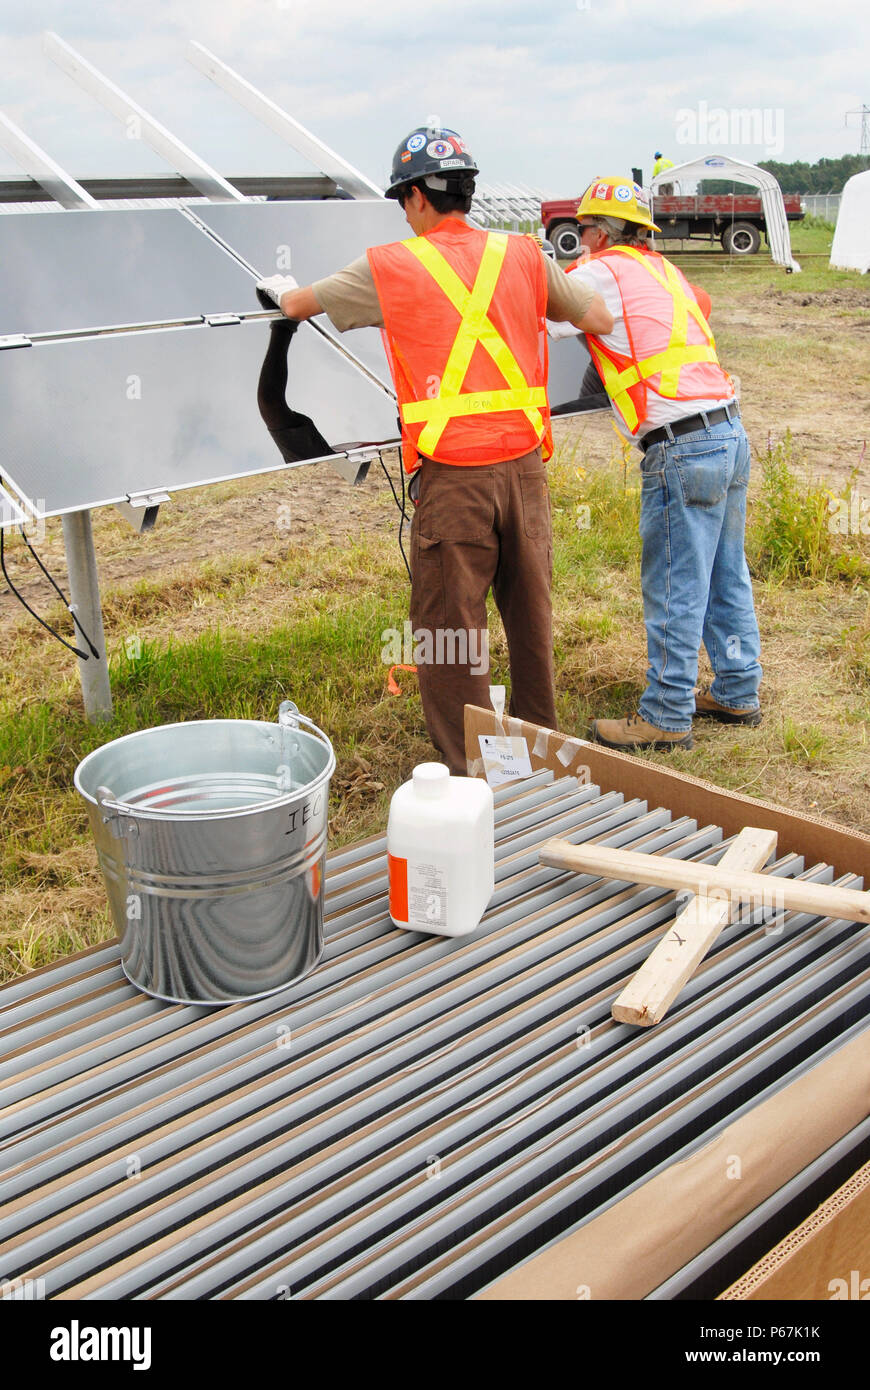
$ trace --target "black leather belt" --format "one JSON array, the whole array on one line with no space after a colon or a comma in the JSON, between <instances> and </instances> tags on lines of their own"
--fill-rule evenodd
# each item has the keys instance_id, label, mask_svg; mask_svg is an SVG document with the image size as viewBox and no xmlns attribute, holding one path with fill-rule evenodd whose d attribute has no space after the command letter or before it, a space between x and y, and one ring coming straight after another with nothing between
<instances>
[{"instance_id":1,"label":"black leather belt","mask_svg":"<svg viewBox=\"0 0 870 1390\"><path fill-rule=\"evenodd\" d=\"M639 442L644 451L651 444L668 440L673 436L679 436L706 428L729 419L739 418L739 408L735 402L706 412L689 416L648 432Z\"/></svg>"}]
</instances>

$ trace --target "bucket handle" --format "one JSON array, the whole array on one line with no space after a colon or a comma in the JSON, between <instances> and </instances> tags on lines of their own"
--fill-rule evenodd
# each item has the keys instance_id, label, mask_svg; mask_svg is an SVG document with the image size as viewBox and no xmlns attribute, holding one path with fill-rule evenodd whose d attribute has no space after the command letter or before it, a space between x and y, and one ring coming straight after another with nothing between
<instances>
[{"instance_id":1,"label":"bucket handle","mask_svg":"<svg viewBox=\"0 0 870 1390\"><path fill-rule=\"evenodd\" d=\"M109 826L110 832L117 838L121 838L125 835L138 835L138 827L133 815L133 809L122 802L116 800L112 791L102 784L96 788L95 793L96 800L102 812L103 823Z\"/></svg>"},{"instance_id":2,"label":"bucket handle","mask_svg":"<svg viewBox=\"0 0 870 1390\"><path fill-rule=\"evenodd\" d=\"M300 728L300 723L304 725L321 740L325 743L330 753L329 763L325 771L330 777L335 767L335 756L332 744L327 735L309 718L301 713L293 701L285 700L280 704L278 714L278 724L280 729L287 732Z\"/></svg>"},{"instance_id":3,"label":"bucket handle","mask_svg":"<svg viewBox=\"0 0 870 1390\"><path fill-rule=\"evenodd\" d=\"M330 742L325 733L309 718L300 712L294 702L287 700L280 704L278 714L278 723L281 728L290 730L299 728L300 723L304 724L330 746Z\"/></svg>"}]
</instances>

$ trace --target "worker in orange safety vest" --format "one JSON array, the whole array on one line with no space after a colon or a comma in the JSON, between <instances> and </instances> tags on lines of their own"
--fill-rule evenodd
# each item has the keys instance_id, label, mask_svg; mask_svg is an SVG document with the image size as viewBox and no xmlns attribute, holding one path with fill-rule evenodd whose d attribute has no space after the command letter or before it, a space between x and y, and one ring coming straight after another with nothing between
<instances>
[{"instance_id":1,"label":"worker in orange safety vest","mask_svg":"<svg viewBox=\"0 0 870 1390\"><path fill-rule=\"evenodd\" d=\"M583 247L582 258L569 276L598 291L613 314L615 327L607 334L587 333L586 341L620 427L641 448L641 575L648 658L646 686L636 711L625 718L593 720L591 738L617 749L692 747L693 716L752 726L759 723L760 646L750 578L744 552L745 515L750 453L731 379L720 365L708 320L710 298L691 286L675 265L653 250L648 233L656 231L646 193L629 179L608 177L593 181L577 208ZM710 688L697 688L699 646L703 640L715 675ZM553 324L550 336L559 337L572 330Z\"/></svg>"},{"instance_id":2,"label":"worker in orange safety vest","mask_svg":"<svg viewBox=\"0 0 870 1390\"><path fill-rule=\"evenodd\" d=\"M552 451L547 384L547 317L591 332L608 333L614 320L597 293L569 280L530 237L478 229L467 222L479 166L453 130L420 127L403 140L395 153L387 196L399 200L414 237L375 248L343 270L302 289L290 277L272 276L257 286L262 300L276 303L289 318L300 320L325 311L338 330L381 326L399 405L403 459L416 505L411 534L411 619L423 709L430 737L454 774L465 774L464 705L490 706L486 600L491 588L508 640L511 682L510 714L551 728L556 725L551 616L552 534L545 461Z\"/></svg>"}]
</instances>

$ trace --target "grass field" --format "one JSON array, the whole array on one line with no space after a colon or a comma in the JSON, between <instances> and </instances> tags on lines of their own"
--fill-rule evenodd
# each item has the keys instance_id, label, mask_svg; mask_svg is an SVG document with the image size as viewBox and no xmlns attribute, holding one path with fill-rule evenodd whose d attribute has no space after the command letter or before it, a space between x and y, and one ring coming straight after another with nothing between
<instances>
[{"instance_id":1,"label":"grass field","mask_svg":"<svg viewBox=\"0 0 870 1390\"><path fill-rule=\"evenodd\" d=\"M0 979L113 934L84 809L71 784L76 763L100 742L151 724L210 717L275 718L280 700L291 697L333 737L339 762L332 789L332 844L384 827L389 797L417 761L430 756L414 676L400 673L401 696L388 694L382 634L407 618L408 583L395 540L395 512L384 478L375 473L355 492L313 467L178 495L151 535L137 539L111 509L94 517L115 699L114 721L96 728L84 720L75 661L6 595L0 592L0 799L3 829L0 865ZM763 641L765 721L757 731L698 726L694 751L649 756L731 788L870 830L870 505L870 463L865 456L868 431L870 288L861 277L827 269L830 230L817 224L795 230L792 243L807 255L802 275L787 275L763 257L736 263L698 256L682 263L714 298L713 325L724 364L741 379L741 402L756 455L748 543ZM605 415L559 424L551 475L556 543L554 593L559 727L583 733L590 718L631 710L643 687L646 666L640 597L636 450L625 450ZM15 540L8 547L8 564L42 614L63 625L66 616ZM39 550L59 578L64 574L59 524L51 523ZM493 679L507 678L504 639L493 613Z\"/></svg>"}]
</instances>

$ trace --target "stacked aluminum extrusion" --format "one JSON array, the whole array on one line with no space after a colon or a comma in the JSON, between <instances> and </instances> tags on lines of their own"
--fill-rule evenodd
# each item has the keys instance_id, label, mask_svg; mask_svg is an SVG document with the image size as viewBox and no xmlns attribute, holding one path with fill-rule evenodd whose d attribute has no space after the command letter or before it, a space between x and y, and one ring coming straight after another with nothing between
<instances>
[{"instance_id":1,"label":"stacked aluminum extrusion","mask_svg":"<svg viewBox=\"0 0 870 1390\"><path fill-rule=\"evenodd\" d=\"M497 793L496 891L478 932L453 940L395 930L387 914L385 843L379 838L332 854L327 880L327 942L321 965L279 996L221 1009L164 1004L135 992L123 976L114 943L64 961L0 989L0 1268L7 1279L37 1280L46 1298L467 1298L698 1145L864 1028L870 987L865 930L792 912L740 920L727 929L661 1025L640 1031L612 1021L610 1003L676 914L673 893L541 868L537 849L552 835L715 863L728 845L719 829L543 772ZM834 870L786 854L767 871L830 883Z\"/></svg>"}]
</instances>

